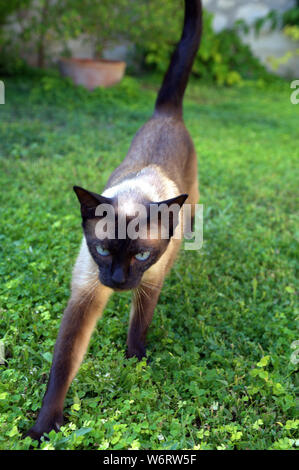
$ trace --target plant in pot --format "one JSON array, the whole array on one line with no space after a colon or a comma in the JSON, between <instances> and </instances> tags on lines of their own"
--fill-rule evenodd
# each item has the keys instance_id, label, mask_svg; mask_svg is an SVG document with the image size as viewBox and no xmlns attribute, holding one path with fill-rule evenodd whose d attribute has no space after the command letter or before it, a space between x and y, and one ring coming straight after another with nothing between
<instances>
[{"instance_id":1,"label":"plant in pot","mask_svg":"<svg viewBox=\"0 0 299 470\"><path fill-rule=\"evenodd\" d=\"M103 52L114 45L133 44L141 50L155 38L162 37L173 45L177 40L177 29L180 25L184 11L182 1L166 0L162 2L158 0L116 0L112 2L108 0L71 0L72 10L80 20L80 30L82 35L93 44L94 54L94 59L60 58L60 70L63 75L71 77L76 84L80 84L91 90L98 86L109 86L120 81L124 73L126 65L123 61L103 59ZM167 24L168 32L165 39L165 24ZM67 28L71 30L73 24L69 24ZM71 18L69 11L65 18ZM168 33L171 27L172 34Z\"/></svg>"},{"instance_id":2,"label":"plant in pot","mask_svg":"<svg viewBox=\"0 0 299 470\"><path fill-rule=\"evenodd\" d=\"M115 3L110 0L72 0L72 8L76 11L80 18L80 28L81 32L88 41L92 43L94 51L94 58L90 59L70 58L64 57L60 59L59 65L62 76L69 76L75 84L79 84L91 90L98 86L110 86L120 81L123 77L126 65L125 61L115 60L108 60L103 58L103 52L106 48L123 42L124 38L128 38L128 32L132 24L132 8L135 8L126 0L119 0Z\"/></svg>"}]
</instances>

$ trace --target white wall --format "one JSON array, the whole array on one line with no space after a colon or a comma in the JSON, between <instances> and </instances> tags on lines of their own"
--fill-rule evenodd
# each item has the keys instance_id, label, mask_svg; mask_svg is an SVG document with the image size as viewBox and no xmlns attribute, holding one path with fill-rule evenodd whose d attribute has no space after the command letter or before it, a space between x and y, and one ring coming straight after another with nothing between
<instances>
[{"instance_id":1,"label":"white wall","mask_svg":"<svg viewBox=\"0 0 299 470\"><path fill-rule=\"evenodd\" d=\"M295 0L202 0L205 7L214 14L214 29L218 31L224 28L232 26L236 20L241 19L245 20L247 24L252 25L256 19L263 17L272 9L282 12L294 6ZM242 35L243 41L249 45L256 56L271 70L273 70L269 61L269 57L281 57L289 50L294 50L299 47L295 42L290 40L280 31L275 31L271 32L266 28L257 37L252 29L248 35ZM292 58L286 65L282 65L275 72L283 76L299 78L299 56Z\"/></svg>"}]
</instances>

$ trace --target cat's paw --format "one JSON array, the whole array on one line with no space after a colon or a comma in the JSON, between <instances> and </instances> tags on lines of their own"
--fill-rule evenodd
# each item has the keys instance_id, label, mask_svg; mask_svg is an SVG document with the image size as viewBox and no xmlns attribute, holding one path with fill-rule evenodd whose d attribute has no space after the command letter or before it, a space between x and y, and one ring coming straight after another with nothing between
<instances>
[{"instance_id":1,"label":"cat's paw","mask_svg":"<svg viewBox=\"0 0 299 470\"><path fill-rule=\"evenodd\" d=\"M38 420L35 425L28 430L24 437L28 437L27 436L31 437L31 439L36 440L40 442L42 437L45 433L47 434L51 432L53 430L57 433L60 429L60 427L63 423L63 418L61 417L62 418L55 419L45 422L40 422L39 424ZM45 440L47 439L46 435L45 437L44 435Z\"/></svg>"},{"instance_id":2,"label":"cat's paw","mask_svg":"<svg viewBox=\"0 0 299 470\"><path fill-rule=\"evenodd\" d=\"M146 357L146 348L143 346L140 346L136 347L128 347L128 349L126 351L126 358L128 359L133 357L137 357L139 361Z\"/></svg>"}]
</instances>

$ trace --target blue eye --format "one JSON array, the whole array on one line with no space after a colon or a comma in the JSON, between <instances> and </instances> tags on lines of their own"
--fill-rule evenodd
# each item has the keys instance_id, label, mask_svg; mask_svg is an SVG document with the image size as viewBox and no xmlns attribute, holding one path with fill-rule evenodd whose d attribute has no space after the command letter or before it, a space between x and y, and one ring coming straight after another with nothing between
<instances>
[{"instance_id":1,"label":"blue eye","mask_svg":"<svg viewBox=\"0 0 299 470\"><path fill-rule=\"evenodd\" d=\"M109 250L104 248L100 245L97 245L96 248L97 252L102 256L108 256L110 254Z\"/></svg>"},{"instance_id":2,"label":"blue eye","mask_svg":"<svg viewBox=\"0 0 299 470\"><path fill-rule=\"evenodd\" d=\"M136 259L140 261L144 261L148 259L150 255L150 251L144 251L146 252L141 252L136 254L135 257Z\"/></svg>"}]
</instances>

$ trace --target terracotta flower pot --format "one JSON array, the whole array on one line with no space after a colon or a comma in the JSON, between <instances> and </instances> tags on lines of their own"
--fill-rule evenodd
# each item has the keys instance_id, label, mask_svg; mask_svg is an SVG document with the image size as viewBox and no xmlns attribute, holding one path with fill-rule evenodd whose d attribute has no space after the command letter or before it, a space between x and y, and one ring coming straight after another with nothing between
<instances>
[{"instance_id":1,"label":"terracotta flower pot","mask_svg":"<svg viewBox=\"0 0 299 470\"><path fill-rule=\"evenodd\" d=\"M126 63L122 61L101 60L66 58L60 58L59 65L60 73L64 76L70 77L75 84L82 85L87 89L92 90L99 86L108 87L120 81L124 74Z\"/></svg>"}]
</instances>

